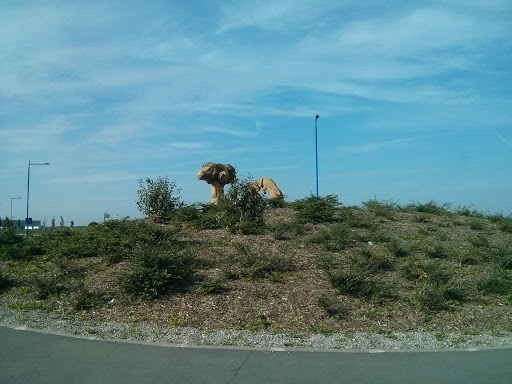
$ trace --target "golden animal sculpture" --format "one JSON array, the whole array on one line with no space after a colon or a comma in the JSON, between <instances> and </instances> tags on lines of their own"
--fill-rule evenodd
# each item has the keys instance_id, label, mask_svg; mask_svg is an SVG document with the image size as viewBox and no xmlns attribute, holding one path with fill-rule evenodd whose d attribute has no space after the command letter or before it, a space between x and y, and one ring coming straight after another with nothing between
<instances>
[{"instance_id":1,"label":"golden animal sculpture","mask_svg":"<svg viewBox=\"0 0 512 384\"><path fill-rule=\"evenodd\" d=\"M283 199L283 194L272 179L267 177L263 177L250 183L256 192L262 191L269 193L270 198L274 199L279 198Z\"/></svg>"},{"instance_id":2,"label":"golden animal sculpture","mask_svg":"<svg viewBox=\"0 0 512 384\"><path fill-rule=\"evenodd\" d=\"M236 175L236 171L234 167L229 164L211 163L207 163L202 166L200 171L198 172L197 177L199 180L203 180L212 185L211 194L211 204L217 204L219 200L223 195L224 191L224 185L231 183L234 179Z\"/></svg>"}]
</instances>

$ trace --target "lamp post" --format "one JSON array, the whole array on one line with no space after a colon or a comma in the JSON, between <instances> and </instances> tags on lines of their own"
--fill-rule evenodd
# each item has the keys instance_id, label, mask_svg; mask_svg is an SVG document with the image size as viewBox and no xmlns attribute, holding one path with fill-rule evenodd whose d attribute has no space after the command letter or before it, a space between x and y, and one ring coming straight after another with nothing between
<instances>
[{"instance_id":1,"label":"lamp post","mask_svg":"<svg viewBox=\"0 0 512 384\"><path fill-rule=\"evenodd\" d=\"M317 135L317 121L319 117L319 115L316 115L315 120L315 150L316 168L316 197L320 196L319 195L318 188L318 154Z\"/></svg>"},{"instance_id":2,"label":"lamp post","mask_svg":"<svg viewBox=\"0 0 512 384\"><path fill-rule=\"evenodd\" d=\"M11 201L10 214L10 219L11 221L13 217L12 212L12 202L13 200L22 199L22 197L11 197Z\"/></svg>"},{"instance_id":3,"label":"lamp post","mask_svg":"<svg viewBox=\"0 0 512 384\"><path fill-rule=\"evenodd\" d=\"M30 169L31 165L50 165L50 163L31 163L29 159L28 172L27 191L27 205L26 224L26 236L28 239L29 235L29 200L30 182Z\"/></svg>"}]
</instances>

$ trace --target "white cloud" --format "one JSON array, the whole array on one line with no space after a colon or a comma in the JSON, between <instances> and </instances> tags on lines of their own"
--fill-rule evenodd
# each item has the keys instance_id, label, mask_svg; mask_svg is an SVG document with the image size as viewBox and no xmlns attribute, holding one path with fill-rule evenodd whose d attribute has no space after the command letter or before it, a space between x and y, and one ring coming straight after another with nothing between
<instances>
[{"instance_id":1,"label":"white cloud","mask_svg":"<svg viewBox=\"0 0 512 384\"><path fill-rule=\"evenodd\" d=\"M423 139L425 137L410 137L412 138L407 138L392 140L377 142L368 143L348 146L345 146L341 148L342 151L350 153L363 153L372 152L381 149L381 148L391 146L397 144Z\"/></svg>"}]
</instances>

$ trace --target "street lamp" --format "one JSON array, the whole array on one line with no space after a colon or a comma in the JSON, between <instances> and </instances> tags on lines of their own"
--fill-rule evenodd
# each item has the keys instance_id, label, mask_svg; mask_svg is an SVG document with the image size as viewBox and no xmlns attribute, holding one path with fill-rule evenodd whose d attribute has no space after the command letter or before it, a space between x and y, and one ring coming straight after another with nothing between
<instances>
[{"instance_id":1,"label":"street lamp","mask_svg":"<svg viewBox=\"0 0 512 384\"><path fill-rule=\"evenodd\" d=\"M26 236L28 239L29 235L29 200L30 182L30 169L31 165L50 165L50 163L31 163L29 159L28 172L27 192L27 205L26 224Z\"/></svg>"},{"instance_id":2,"label":"street lamp","mask_svg":"<svg viewBox=\"0 0 512 384\"><path fill-rule=\"evenodd\" d=\"M316 197L320 196L319 195L318 188L318 154L317 135L317 121L319 117L319 115L316 115L315 120L315 149L316 167Z\"/></svg>"},{"instance_id":3,"label":"street lamp","mask_svg":"<svg viewBox=\"0 0 512 384\"><path fill-rule=\"evenodd\" d=\"M13 217L12 212L12 202L13 200L22 199L22 197L11 197L11 201L10 214L10 219L11 221Z\"/></svg>"}]
</instances>

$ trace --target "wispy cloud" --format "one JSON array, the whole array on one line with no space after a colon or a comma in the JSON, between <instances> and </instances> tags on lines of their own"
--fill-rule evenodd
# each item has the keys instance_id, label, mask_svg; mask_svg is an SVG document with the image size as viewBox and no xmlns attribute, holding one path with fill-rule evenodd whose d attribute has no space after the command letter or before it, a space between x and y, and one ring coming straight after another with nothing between
<instances>
[{"instance_id":1,"label":"wispy cloud","mask_svg":"<svg viewBox=\"0 0 512 384\"><path fill-rule=\"evenodd\" d=\"M425 137L410 137L412 138L407 138L392 140L377 142L368 143L349 146L345 146L341 148L342 151L350 153L364 153L376 151L382 148L402 143L414 141L419 140Z\"/></svg>"},{"instance_id":2,"label":"wispy cloud","mask_svg":"<svg viewBox=\"0 0 512 384\"><path fill-rule=\"evenodd\" d=\"M208 133L226 135L240 137L253 137L257 136L261 133L261 129L257 128L251 130L231 128L227 128L215 126L209 126L200 128L201 131Z\"/></svg>"},{"instance_id":3,"label":"wispy cloud","mask_svg":"<svg viewBox=\"0 0 512 384\"><path fill-rule=\"evenodd\" d=\"M508 139L506 138L497 131L495 131L496 135L505 145L511 149L512 149L512 142Z\"/></svg>"}]
</instances>

